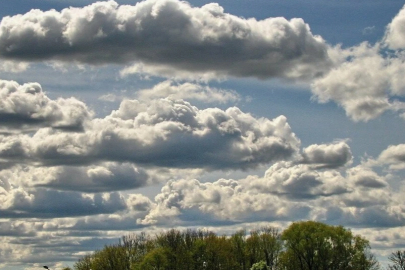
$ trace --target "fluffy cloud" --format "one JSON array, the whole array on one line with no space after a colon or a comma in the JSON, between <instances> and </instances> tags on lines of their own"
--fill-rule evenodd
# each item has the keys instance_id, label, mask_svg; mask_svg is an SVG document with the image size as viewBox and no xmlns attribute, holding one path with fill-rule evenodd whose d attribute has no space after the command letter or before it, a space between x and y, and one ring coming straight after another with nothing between
<instances>
[{"instance_id":1,"label":"fluffy cloud","mask_svg":"<svg viewBox=\"0 0 405 270\"><path fill-rule=\"evenodd\" d=\"M334 170L319 171L312 169L307 165L296 165L286 162L281 162L275 164L268 169L263 177L251 176L237 181L221 179L214 182L204 183L197 180L171 180L162 189L161 193L156 196L154 204L145 218L137 220L141 224L173 224L190 221L201 224L208 220L212 222L236 222L308 219L327 219L330 223L340 219L340 224L352 224L359 218L358 224L363 225L367 224L366 218L371 218L373 211L379 211L380 215L386 215L394 224L405 223L405 215L393 209L401 203L392 197L387 184L383 178L365 168L359 167L352 168L347 171L346 176ZM196 220L197 215L200 219Z\"/></svg>"},{"instance_id":2,"label":"fluffy cloud","mask_svg":"<svg viewBox=\"0 0 405 270\"><path fill-rule=\"evenodd\" d=\"M306 218L309 210L305 203L288 202L287 203L276 196L258 192L249 192L249 189L234 180L229 180L221 179L212 183L203 183L197 180L183 180L169 181L162 189L161 193L156 196L155 203L150 212L143 220L139 219L138 222L142 224L175 224L179 222L175 220L178 217L185 222L193 220L194 224L204 224L208 220L212 223L220 221L227 221L232 223L236 221L258 220L264 220L268 221L285 219L289 216L296 216L300 218Z\"/></svg>"},{"instance_id":3,"label":"fluffy cloud","mask_svg":"<svg viewBox=\"0 0 405 270\"><path fill-rule=\"evenodd\" d=\"M84 132L66 132L57 129L45 128L40 129L33 135L0 136L0 156L4 165L13 164L17 161L41 165L87 165L102 161L108 161L131 162L151 166L186 168L224 169L229 168L241 169L253 167L282 159L292 158L297 152L300 143L288 124L284 115L271 120L264 118L255 119L252 115L244 113L235 107L230 108L225 111L214 108L200 110L187 102L180 100L161 99L145 103L134 100L124 100L119 109L102 119L93 119Z\"/></svg>"},{"instance_id":4,"label":"fluffy cloud","mask_svg":"<svg viewBox=\"0 0 405 270\"><path fill-rule=\"evenodd\" d=\"M320 168L324 167L331 168L335 168L343 166L351 162L353 157L349 146L344 142L339 142L332 144L312 145L304 149L303 150L302 158L301 162L305 164L312 164Z\"/></svg>"},{"instance_id":5,"label":"fluffy cloud","mask_svg":"<svg viewBox=\"0 0 405 270\"><path fill-rule=\"evenodd\" d=\"M270 167L266 172L264 178L252 179L249 183L250 187L265 192L287 197L292 199L311 198L316 198L322 196L329 196L336 195L348 192L348 184L339 172L331 170L326 172L314 170L305 165L292 165L289 163L283 162L279 162Z\"/></svg>"},{"instance_id":6,"label":"fluffy cloud","mask_svg":"<svg viewBox=\"0 0 405 270\"><path fill-rule=\"evenodd\" d=\"M403 26L405 22L405 8L403 8L387 27L385 37L374 45L364 42L359 45L344 49L339 46L329 49L329 54L335 63L333 68L323 76L315 79L310 86L315 99L322 103L330 101L334 101L344 109L347 115L355 121L368 121L376 118L385 112L389 111L400 112L404 118L405 103L402 100L405 94L405 57L402 51L405 47L405 31ZM386 49L392 49L392 52Z\"/></svg>"},{"instance_id":7,"label":"fluffy cloud","mask_svg":"<svg viewBox=\"0 0 405 270\"><path fill-rule=\"evenodd\" d=\"M46 96L41 87L38 83L30 83L19 85L17 82L0 80L0 117L1 131L6 132L14 130L28 130L46 126L66 130L82 130L86 121L90 119L92 114L88 109L84 103L74 98L52 100Z\"/></svg>"},{"instance_id":8,"label":"fluffy cloud","mask_svg":"<svg viewBox=\"0 0 405 270\"><path fill-rule=\"evenodd\" d=\"M225 13L222 7L213 3L199 8L191 7L188 3L175 0L146 0L133 6L125 5L120 6L114 1L100 2L81 8L69 8L58 12L54 10L48 11L33 10L23 15L3 18L0 25L0 55L6 59L18 59L28 61L57 60L94 64L140 62L146 65L173 68L180 71L204 73L214 73L219 75L250 76L261 78L279 77L288 78L311 78L323 73L330 65L326 44L321 37L313 35L302 19L269 18L261 21L241 18Z\"/></svg>"},{"instance_id":9,"label":"fluffy cloud","mask_svg":"<svg viewBox=\"0 0 405 270\"><path fill-rule=\"evenodd\" d=\"M382 152L378 158L378 162L382 163L383 164L389 164L391 169L405 169L405 144L401 144L397 145L392 145L390 146Z\"/></svg>"},{"instance_id":10,"label":"fluffy cloud","mask_svg":"<svg viewBox=\"0 0 405 270\"><path fill-rule=\"evenodd\" d=\"M390 24L387 27L386 35L384 40L387 45L392 49L404 49L405 47L405 30L404 26L405 22L405 6L394 18Z\"/></svg>"},{"instance_id":11,"label":"fluffy cloud","mask_svg":"<svg viewBox=\"0 0 405 270\"><path fill-rule=\"evenodd\" d=\"M387 111L403 111L405 107L404 103L399 101L396 97L405 95L405 69L403 64L405 60L401 54L385 57L380 52L381 47L377 45L373 47L366 43L364 43L358 46L345 50L338 49L345 60L334 68L325 76L314 81L311 87L315 99L322 103L332 100L341 106L349 117L356 121L367 121L375 118Z\"/></svg>"},{"instance_id":12,"label":"fluffy cloud","mask_svg":"<svg viewBox=\"0 0 405 270\"><path fill-rule=\"evenodd\" d=\"M346 170L343 174L333 169L316 170L307 165L297 165L290 162L280 162L271 166L266 172L264 177L252 176L236 181L223 179L212 182L204 183L197 180L175 180L169 181L155 198L155 202L144 219L138 219L139 224L183 224L192 221L203 225L208 219L210 223L221 222L230 224L248 222L308 219L322 220L330 223L365 227L370 226L384 227L389 226L401 226L405 224L405 210L402 206L403 200L399 193L392 190L385 179L369 168L362 166L357 166Z\"/></svg>"}]
</instances>

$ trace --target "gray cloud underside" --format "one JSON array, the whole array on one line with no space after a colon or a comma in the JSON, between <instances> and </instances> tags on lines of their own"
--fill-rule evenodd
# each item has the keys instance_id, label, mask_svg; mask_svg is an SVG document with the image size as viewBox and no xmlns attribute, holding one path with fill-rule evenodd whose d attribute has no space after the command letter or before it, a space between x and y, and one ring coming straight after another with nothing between
<instances>
[{"instance_id":1,"label":"gray cloud underside","mask_svg":"<svg viewBox=\"0 0 405 270\"><path fill-rule=\"evenodd\" d=\"M2 203L0 210L2 218L46 218L69 217L94 215L108 213L114 213L127 208L125 201L118 193L87 195L75 192L65 192L43 189L37 189L33 191L28 191L21 188L13 188L6 190L0 187L0 199Z\"/></svg>"},{"instance_id":2,"label":"gray cloud underside","mask_svg":"<svg viewBox=\"0 0 405 270\"><path fill-rule=\"evenodd\" d=\"M192 7L187 3L174 0L146 0L133 6L125 5L120 6L114 1L100 2L81 8L69 8L58 12L54 10L48 11L33 10L23 15L3 18L0 25L0 54L3 58L29 61L58 60L93 64L142 62L146 64L167 66L184 71L203 72L213 71L219 74L238 76L251 76L261 78L279 77L290 78L310 78L321 75L330 65L326 43L318 36L312 35L308 26L302 19L271 18L260 21L241 18L228 14L217 4L209 4L200 8Z\"/></svg>"},{"instance_id":3,"label":"gray cloud underside","mask_svg":"<svg viewBox=\"0 0 405 270\"><path fill-rule=\"evenodd\" d=\"M152 183L151 177L146 171L131 164L125 163L103 163L96 165L91 165L87 167L79 166L32 167L18 166L0 171L0 179L4 184L7 181L14 184L18 183L27 187L45 187L60 190L66 190L95 193L100 192L111 192L121 190L129 190L145 186Z\"/></svg>"}]
</instances>

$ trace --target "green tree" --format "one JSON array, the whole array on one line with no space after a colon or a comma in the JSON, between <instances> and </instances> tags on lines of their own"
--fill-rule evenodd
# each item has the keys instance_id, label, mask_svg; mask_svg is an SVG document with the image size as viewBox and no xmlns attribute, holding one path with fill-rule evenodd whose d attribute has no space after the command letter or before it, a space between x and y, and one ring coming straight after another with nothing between
<instances>
[{"instance_id":1,"label":"green tree","mask_svg":"<svg viewBox=\"0 0 405 270\"><path fill-rule=\"evenodd\" d=\"M85 255L77 261L74 265L74 269L77 270L91 270L92 258L92 256L90 255Z\"/></svg>"},{"instance_id":2,"label":"green tree","mask_svg":"<svg viewBox=\"0 0 405 270\"><path fill-rule=\"evenodd\" d=\"M131 269L138 267L142 262L145 256L156 247L156 241L143 232L137 234L132 234L125 236L121 237L119 244L125 251L126 259L131 267Z\"/></svg>"},{"instance_id":3,"label":"green tree","mask_svg":"<svg viewBox=\"0 0 405 270\"><path fill-rule=\"evenodd\" d=\"M310 221L304 222L297 222L290 225L282 234L282 238L285 250L281 255L281 259L284 269L291 270L366 270L380 269L378 263L375 258L369 251L370 247L368 241L362 237L353 235L351 231L346 229L341 226L330 226L322 223Z\"/></svg>"},{"instance_id":4,"label":"green tree","mask_svg":"<svg viewBox=\"0 0 405 270\"><path fill-rule=\"evenodd\" d=\"M126 250L122 246L118 245L113 245L109 246L105 246L102 250L96 251L94 255L93 254L93 259L91 263L91 270L115 270L117 269L130 270L130 265L127 259Z\"/></svg>"},{"instance_id":5,"label":"green tree","mask_svg":"<svg viewBox=\"0 0 405 270\"><path fill-rule=\"evenodd\" d=\"M249 269L252 270L267 270L269 269L265 261L261 261L259 262L258 262L252 265L253 266Z\"/></svg>"},{"instance_id":6,"label":"green tree","mask_svg":"<svg viewBox=\"0 0 405 270\"><path fill-rule=\"evenodd\" d=\"M163 248L156 248L147 254L140 265L140 269L145 270L161 270L165 269L168 265L168 261L166 256L167 252L168 251Z\"/></svg>"},{"instance_id":7,"label":"green tree","mask_svg":"<svg viewBox=\"0 0 405 270\"><path fill-rule=\"evenodd\" d=\"M233 253L235 256L237 263L238 261L239 267L240 269L245 270L247 269L247 259L246 252L247 254L246 237L246 231L244 230L240 230L231 236L231 241L233 249Z\"/></svg>"},{"instance_id":8,"label":"green tree","mask_svg":"<svg viewBox=\"0 0 405 270\"><path fill-rule=\"evenodd\" d=\"M272 270L277 269L279 256L282 249L282 245L281 236L277 229L272 227L264 227L259 230L255 230L250 232L250 236L246 240L246 254L248 259L248 263L249 267L258 262L263 261L265 262L268 269Z\"/></svg>"},{"instance_id":9,"label":"green tree","mask_svg":"<svg viewBox=\"0 0 405 270\"><path fill-rule=\"evenodd\" d=\"M399 251L398 249L398 251L391 253L392 254L388 257L389 261L393 264L388 265L388 270L405 270L405 251Z\"/></svg>"}]
</instances>

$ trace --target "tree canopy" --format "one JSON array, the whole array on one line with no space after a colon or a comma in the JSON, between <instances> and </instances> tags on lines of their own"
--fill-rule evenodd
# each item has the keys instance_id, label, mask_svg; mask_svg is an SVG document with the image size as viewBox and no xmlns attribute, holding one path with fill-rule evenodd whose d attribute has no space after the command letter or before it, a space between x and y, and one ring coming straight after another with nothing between
<instances>
[{"instance_id":1,"label":"tree canopy","mask_svg":"<svg viewBox=\"0 0 405 270\"><path fill-rule=\"evenodd\" d=\"M117 269L130 270L247 270L372 270L379 269L379 264L371 253L369 243L365 238L354 234L349 230L341 226L332 226L312 221L294 222L281 233L276 228L270 227L254 230L249 233L243 230L237 232L230 236L220 236L212 232L204 230L191 230L181 231L173 229L153 236L144 233L125 236L115 245L105 246L103 249L81 258L74 266L74 270L113 270ZM402 252L400 257L393 255L391 262L398 264L399 258L403 258ZM393 270L402 269L392 265Z\"/></svg>"},{"instance_id":2,"label":"tree canopy","mask_svg":"<svg viewBox=\"0 0 405 270\"><path fill-rule=\"evenodd\" d=\"M304 222L298 222L291 224L282 234L282 239L284 242L284 250L281 256L281 260L285 269L298 270L340 270L345 269L349 270L353 269L366 270L379 269L377 261L370 252L369 242L364 238L357 235L353 235L351 231L341 226L331 226L319 222L309 221Z\"/></svg>"}]
</instances>

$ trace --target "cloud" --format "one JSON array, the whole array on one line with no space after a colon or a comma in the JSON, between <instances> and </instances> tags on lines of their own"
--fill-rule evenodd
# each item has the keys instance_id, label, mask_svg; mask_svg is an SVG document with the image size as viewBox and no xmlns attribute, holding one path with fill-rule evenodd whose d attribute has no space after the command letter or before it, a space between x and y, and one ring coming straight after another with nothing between
<instances>
[{"instance_id":1,"label":"cloud","mask_svg":"<svg viewBox=\"0 0 405 270\"><path fill-rule=\"evenodd\" d=\"M132 75L136 75L142 78L148 79L151 77L161 77L168 78L179 81L195 81L206 82L214 80L221 81L227 79L225 74L220 74L214 70L210 71L206 71L198 72L191 70L179 70L167 65L157 64L150 64L152 63L145 64L141 62L138 62L127 66L120 70L119 74L123 78L128 77Z\"/></svg>"},{"instance_id":2,"label":"cloud","mask_svg":"<svg viewBox=\"0 0 405 270\"><path fill-rule=\"evenodd\" d=\"M357 167L353 168L348 171L348 175L349 179L354 182L354 184L360 187L369 188L383 188L388 186L388 184L383 178L373 171L367 168L361 167Z\"/></svg>"},{"instance_id":3,"label":"cloud","mask_svg":"<svg viewBox=\"0 0 405 270\"><path fill-rule=\"evenodd\" d=\"M201 226L208 220L210 224L221 223L227 224L251 222L310 219L348 226L373 227L401 226L405 225L405 212L403 208L403 199L400 192L392 190L384 178L369 168L362 166L358 166L348 169L343 173L330 169L324 168L317 170L302 164L297 165L290 162L278 162L270 167L263 177L251 176L238 180L225 179L204 183L196 179L192 180L181 179L169 181L155 198L148 213L143 219L139 218L137 223L145 225L171 226L192 223Z\"/></svg>"},{"instance_id":4,"label":"cloud","mask_svg":"<svg viewBox=\"0 0 405 270\"><path fill-rule=\"evenodd\" d=\"M117 95L110 93L103 95L98 98L100 100L108 102L114 102L118 99Z\"/></svg>"},{"instance_id":5,"label":"cloud","mask_svg":"<svg viewBox=\"0 0 405 270\"><path fill-rule=\"evenodd\" d=\"M313 78L323 73L331 65L327 52L327 46L321 37L312 35L307 24L301 19L270 18L259 21L253 18L245 19L224 12L222 7L214 3L208 4L200 8L192 7L188 3L175 0L146 0L133 6L125 5L120 6L114 1L98 2L82 8L68 8L58 12L54 10L48 11L32 10L26 14L3 18L0 25L0 56L6 59L33 61L55 60L93 64L105 64L110 63L129 64L135 61L147 66L160 67L167 70L171 68L180 72L211 73L241 77L271 78L276 77L295 79Z\"/></svg>"},{"instance_id":6,"label":"cloud","mask_svg":"<svg viewBox=\"0 0 405 270\"><path fill-rule=\"evenodd\" d=\"M0 80L0 123L2 127L0 130L3 132L9 132L13 130L19 131L36 129L40 127L52 127L56 129L71 130L83 130L85 123L91 118L92 113L84 103L74 98L52 100L46 96L41 87L38 83L29 83L21 85L13 81Z\"/></svg>"},{"instance_id":7,"label":"cloud","mask_svg":"<svg viewBox=\"0 0 405 270\"><path fill-rule=\"evenodd\" d=\"M12 236L19 237L23 236L28 237L35 237L37 234L36 229L30 224L23 221L16 221L12 222L0 222L0 236L3 237L7 236L10 237L14 237Z\"/></svg>"},{"instance_id":8,"label":"cloud","mask_svg":"<svg viewBox=\"0 0 405 270\"><path fill-rule=\"evenodd\" d=\"M365 35L372 35L375 31L375 26L368 26L370 27L366 27L362 30L362 34Z\"/></svg>"},{"instance_id":9,"label":"cloud","mask_svg":"<svg viewBox=\"0 0 405 270\"><path fill-rule=\"evenodd\" d=\"M237 181L232 180L221 179L212 183L202 183L197 180L183 180L169 181L162 189L161 193L155 197L155 204L148 215L142 220L137 221L142 224L175 224L179 222L176 218L180 218L184 223L188 220L193 220L195 224L203 224L208 219L212 224L214 220L231 221L264 220L268 221L275 220L282 220L291 215L295 215L305 218L308 210L305 204L300 204L292 202L286 202L275 196L267 194L255 192L251 192ZM198 212L193 215L193 211Z\"/></svg>"},{"instance_id":10,"label":"cloud","mask_svg":"<svg viewBox=\"0 0 405 270\"><path fill-rule=\"evenodd\" d=\"M23 189L22 187L13 187L8 190L0 188L0 203L1 201L0 213L3 218L45 218L68 217L94 215L106 213L113 213L127 208L124 198L119 193L111 193L88 195L75 192L67 192L38 188L32 191Z\"/></svg>"},{"instance_id":11,"label":"cloud","mask_svg":"<svg viewBox=\"0 0 405 270\"><path fill-rule=\"evenodd\" d=\"M84 132L66 132L62 130L47 128L41 128L32 135L0 135L0 157L5 166L13 164L17 161L32 164L49 166L68 165L88 165L103 161L130 162L140 165L179 168L200 168L212 170L233 168L234 169L247 169L279 160L292 158L298 150L300 142L292 131L284 116L280 116L272 120L261 118L257 119L235 107L231 107L225 111L215 108L200 110L189 103L181 100L160 99L145 103L135 100L125 100L121 103L120 108L104 118L94 119L89 123Z\"/></svg>"},{"instance_id":12,"label":"cloud","mask_svg":"<svg viewBox=\"0 0 405 270\"><path fill-rule=\"evenodd\" d=\"M17 61L2 60L0 63L0 72L7 72L16 73L24 71L29 68L29 64L25 62Z\"/></svg>"},{"instance_id":13,"label":"cloud","mask_svg":"<svg viewBox=\"0 0 405 270\"><path fill-rule=\"evenodd\" d=\"M66 166L44 167L37 167L15 166L9 169L0 171L0 178L4 181L8 180L13 183L18 183L27 187L45 187L60 190L66 190L86 192L111 192L121 190L126 190L138 188L152 183L153 181L146 171L131 164L125 163L110 163L87 166Z\"/></svg>"},{"instance_id":14,"label":"cloud","mask_svg":"<svg viewBox=\"0 0 405 270\"><path fill-rule=\"evenodd\" d=\"M405 169L405 144L401 144L397 145L392 145L390 146L381 153L378 158L377 161L383 164L388 164L390 165L390 169Z\"/></svg>"},{"instance_id":15,"label":"cloud","mask_svg":"<svg viewBox=\"0 0 405 270\"><path fill-rule=\"evenodd\" d=\"M219 89L192 83L175 84L174 82L170 81L164 81L154 86L153 88L141 90L137 92L136 97L140 100L149 100L166 97L172 99L194 100L199 101L210 103L221 103L236 102L241 99L239 95L235 91Z\"/></svg>"},{"instance_id":16,"label":"cloud","mask_svg":"<svg viewBox=\"0 0 405 270\"><path fill-rule=\"evenodd\" d=\"M312 164L320 168L324 167L331 168L337 168L345 165L350 164L353 158L350 148L346 142L339 142L331 144L325 144L319 145L315 144L303 149L302 160L300 161L304 164Z\"/></svg>"},{"instance_id":17,"label":"cloud","mask_svg":"<svg viewBox=\"0 0 405 270\"><path fill-rule=\"evenodd\" d=\"M314 80L311 86L313 98L322 103L325 103L331 100L335 102L343 108L348 116L355 121L368 121L377 117L387 111L404 111L405 105L397 98L405 95L405 69L403 64L405 59L401 54L386 57L380 52L381 48L379 44L371 46L367 43L363 43L357 46L343 50L339 48L335 48L344 60L323 77Z\"/></svg>"},{"instance_id":18,"label":"cloud","mask_svg":"<svg viewBox=\"0 0 405 270\"><path fill-rule=\"evenodd\" d=\"M389 48L394 49L404 49L405 47L405 30L403 25L405 24L405 7L400 10L400 11L393 19L392 21L387 27L385 36L384 41L388 46Z\"/></svg>"},{"instance_id":19,"label":"cloud","mask_svg":"<svg viewBox=\"0 0 405 270\"><path fill-rule=\"evenodd\" d=\"M255 179L249 182L249 184L252 188L273 194L284 196L291 199L312 198L316 198L322 196L329 196L336 195L348 192L348 184L344 177L339 172L332 170L324 172L312 169L308 166L304 165L293 165L287 162L279 162L270 167L266 172L264 177Z\"/></svg>"}]
</instances>

